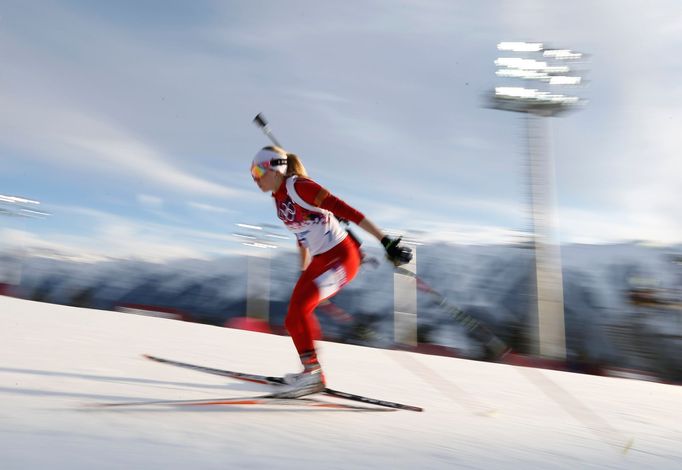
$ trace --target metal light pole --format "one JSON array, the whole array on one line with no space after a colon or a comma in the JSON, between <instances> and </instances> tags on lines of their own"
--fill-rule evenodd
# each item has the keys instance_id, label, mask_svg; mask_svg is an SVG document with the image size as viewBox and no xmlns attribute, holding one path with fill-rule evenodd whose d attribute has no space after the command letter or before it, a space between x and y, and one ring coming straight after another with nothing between
<instances>
[{"instance_id":1,"label":"metal light pole","mask_svg":"<svg viewBox=\"0 0 682 470\"><path fill-rule=\"evenodd\" d=\"M418 342L417 297L417 284L416 277L407 276L403 274L394 273L394 339L395 343L411 346L416 346ZM403 243L412 248L412 260L401 267L417 275L417 246L423 245L408 233L403 238ZM386 233L393 234L390 230Z\"/></svg>"},{"instance_id":2,"label":"metal light pole","mask_svg":"<svg viewBox=\"0 0 682 470\"><path fill-rule=\"evenodd\" d=\"M555 231L554 214L554 165L549 146L549 124L547 118L559 115L575 108L583 102L577 97L559 94L554 91L557 86L579 85L582 79L569 68L568 63L580 60L583 54L564 49L548 49L541 43L503 42L498 45L498 50L508 52L510 56L498 58L495 62L498 68L496 75L503 78L537 83L537 88L510 86L496 87L491 97L491 106L495 109L524 113L527 133L528 175L535 269L535 289L536 309L530 323L533 352L543 357L566 360L566 351L562 271L559 244Z\"/></svg>"}]
</instances>

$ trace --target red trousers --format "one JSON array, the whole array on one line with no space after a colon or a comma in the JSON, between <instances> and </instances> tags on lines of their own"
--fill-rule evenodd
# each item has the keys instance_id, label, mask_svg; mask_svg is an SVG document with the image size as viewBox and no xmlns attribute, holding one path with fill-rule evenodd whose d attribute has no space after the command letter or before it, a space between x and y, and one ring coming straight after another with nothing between
<instances>
[{"instance_id":1,"label":"red trousers","mask_svg":"<svg viewBox=\"0 0 682 470\"><path fill-rule=\"evenodd\" d=\"M355 277L361 264L361 257L359 247L351 236L347 236L342 242L327 252L314 256L309 266L301 275L293 291L285 321L285 326L291 337L299 354L314 351L314 340L320 339L320 327L314 311L320 302L338 293L340 289Z\"/></svg>"}]
</instances>

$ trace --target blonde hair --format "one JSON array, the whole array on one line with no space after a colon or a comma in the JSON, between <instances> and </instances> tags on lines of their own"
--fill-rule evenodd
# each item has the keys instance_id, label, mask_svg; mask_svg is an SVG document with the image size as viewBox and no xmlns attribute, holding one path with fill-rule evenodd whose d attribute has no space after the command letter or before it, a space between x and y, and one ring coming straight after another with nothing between
<instances>
[{"instance_id":1,"label":"blonde hair","mask_svg":"<svg viewBox=\"0 0 682 470\"><path fill-rule=\"evenodd\" d=\"M295 154L286 152L285 150L279 147L275 146L269 146L264 148L264 149L273 151L281 155L287 159L287 169L285 175L287 177L294 175L302 177L307 177L308 175L306 170L299 157Z\"/></svg>"}]
</instances>

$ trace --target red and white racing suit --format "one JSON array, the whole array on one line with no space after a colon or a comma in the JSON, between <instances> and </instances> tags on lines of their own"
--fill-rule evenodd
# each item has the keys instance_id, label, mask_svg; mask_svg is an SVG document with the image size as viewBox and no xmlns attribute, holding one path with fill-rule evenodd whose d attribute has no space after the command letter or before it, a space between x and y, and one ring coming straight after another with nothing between
<instances>
[{"instance_id":1,"label":"red and white racing suit","mask_svg":"<svg viewBox=\"0 0 682 470\"><path fill-rule=\"evenodd\" d=\"M299 355L314 352L314 341L320 337L320 326L313 312L321 301L334 295L357 274L361 261L361 256L358 244L340 225L334 215L358 224L364 219L364 215L333 195L312 180L304 177L290 176L284 181L273 195L278 216L291 231L296 235L299 245L308 249L312 258L309 265L301 275L292 293L285 322L285 326L291 336Z\"/></svg>"}]
</instances>

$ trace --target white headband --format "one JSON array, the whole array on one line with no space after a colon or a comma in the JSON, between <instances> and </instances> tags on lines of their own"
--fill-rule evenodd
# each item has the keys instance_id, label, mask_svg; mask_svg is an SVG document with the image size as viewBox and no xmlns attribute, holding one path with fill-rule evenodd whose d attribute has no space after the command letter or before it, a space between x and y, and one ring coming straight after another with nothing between
<instances>
[{"instance_id":1,"label":"white headband","mask_svg":"<svg viewBox=\"0 0 682 470\"><path fill-rule=\"evenodd\" d=\"M272 170L285 174L287 166L287 158L286 156L272 150L266 149L262 149L254 156L252 164L262 164L267 162Z\"/></svg>"}]
</instances>

